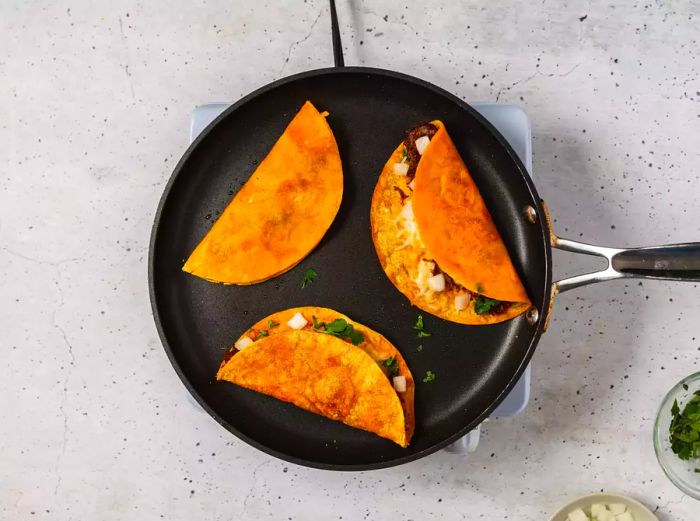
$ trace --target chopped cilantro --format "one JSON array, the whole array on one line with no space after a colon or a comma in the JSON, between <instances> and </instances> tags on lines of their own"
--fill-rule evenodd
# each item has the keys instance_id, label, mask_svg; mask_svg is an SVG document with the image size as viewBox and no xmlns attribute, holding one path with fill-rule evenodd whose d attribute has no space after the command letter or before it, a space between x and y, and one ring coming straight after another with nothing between
<instances>
[{"instance_id":1,"label":"chopped cilantro","mask_svg":"<svg viewBox=\"0 0 700 521\"><path fill-rule=\"evenodd\" d=\"M301 283L301 287L302 289L315 280L318 274L313 268L308 268L305 273Z\"/></svg>"},{"instance_id":2,"label":"chopped cilantro","mask_svg":"<svg viewBox=\"0 0 700 521\"><path fill-rule=\"evenodd\" d=\"M476 285L476 292L479 293L483 293L483 287L480 282L477 282Z\"/></svg>"},{"instance_id":3,"label":"chopped cilantro","mask_svg":"<svg viewBox=\"0 0 700 521\"><path fill-rule=\"evenodd\" d=\"M347 323L344 319L336 319L329 323L330 324L325 324L325 332L332 334L340 334L346 331L348 327L352 328L352 326Z\"/></svg>"},{"instance_id":4,"label":"chopped cilantro","mask_svg":"<svg viewBox=\"0 0 700 521\"><path fill-rule=\"evenodd\" d=\"M407 149L405 146L402 149L402 156L401 158L402 162L406 162L406 163L410 162L410 160Z\"/></svg>"},{"instance_id":5,"label":"chopped cilantro","mask_svg":"<svg viewBox=\"0 0 700 521\"><path fill-rule=\"evenodd\" d=\"M691 459L700 460L700 390L697 390L685 405L682 412L677 400L675 400L671 409L672 419L669 429L671 446L672 451L682 460L686 461Z\"/></svg>"},{"instance_id":6,"label":"chopped cilantro","mask_svg":"<svg viewBox=\"0 0 700 521\"><path fill-rule=\"evenodd\" d=\"M418 315L416 323L414 326L414 329L418 330L417 336L418 338L422 338L431 336L431 334L424 330L424 326L423 319L422 315Z\"/></svg>"},{"instance_id":7,"label":"chopped cilantro","mask_svg":"<svg viewBox=\"0 0 700 521\"><path fill-rule=\"evenodd\" d=\"M700 468L695 468L694 471L696 473L700 473Z\"/></svg>"},{"instance_id":8,"label":"chopped cilantro","mask_svg":"<svg viewBox=\"0 0 700 521\"><path fill-rule=\"evenodd\" d=\"M423 345L419 345L417 348L417 351L420 352L423 350Z\"/></svg>"},{"instance_id":9,"label":"chopped cilantro","mask_svg":"<svg viewBox=\"0 0 700 521\"><path fill-rule=\"evenodd\" d=\"M389 377L397 376L399 369L397 360L395 356L386 359L382 361L382 365L383 365L387 372Z\"/></svg>"},{"instance_id":10,"label":"chopped cilantro","mask_svg":"<svg viewBox=\"0 0 700 521\"><path fill-rule=\"evenodd\" d=\"M312 316L313 328L322 333L331 335L348 340L354 345L360 345L364 340L364 334L361 332L354 329L353 325L342 319L336 319L327 324L324 322L318 322L315 316Z\"/></svg>"},{"instance_id":11,"label":"chopped cilantro","mask_svg":"<svg viewBox=\"0 0 700 521\"><path fill-rule=\"evenodd\" d=\"M474 299L474 310L477 315L482 315L490 313L496 307L502 303L497 300L482 296L479 296Z\"/></svg>"},{"instance_id":12,"label":"chopped cilantro","mask_svg":"<svg viewBox=\"0 0 700 521\"><path fill-rule=\"evenodd\" d=\"M280 323L274 321L270 319L269 321L268 319L268 328L272 328L276 327L280 325Z\"/></svg>"},{"instance_id":13,"label":"chopped cilantro","mask_svg":"<svg viewBox=\"0 0 700 521\"><path fill-rule=\"evenodd\" d=\"M266 330L260 330L258 333L258 338L263 338L268 336L269 332Z\"/></svg>"},{"instance_id":14,"label":"chopped cilantro","mask_svg":"<svg viewBox=\"0 0 700 521\"><path fill-rule=\"evenodd\" d=\"M426 383L430 382L434 380L435 380L435 373L427 369L425 377L423 378L423 382Z\"/></svg>"}]
</instances>

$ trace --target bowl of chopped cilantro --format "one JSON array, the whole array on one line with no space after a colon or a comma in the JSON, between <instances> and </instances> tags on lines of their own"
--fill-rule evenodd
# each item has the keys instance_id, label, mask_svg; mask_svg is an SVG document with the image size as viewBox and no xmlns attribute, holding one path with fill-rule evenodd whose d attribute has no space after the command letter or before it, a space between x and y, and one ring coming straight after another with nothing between
<instances>
[{"instance_id":1,"label":"bowl of chopped cilantro","mask_svg":"<svg viewBox=\"0 0 700 521\"><path fill-rule=\"evenodd\" d=\"M657 415L654 431L654 445L658 461L666 475L678 488L691 497L700 500L700 373L696 373L683 379L671 389L662 402Z\"/></svg>"}]
</instances>

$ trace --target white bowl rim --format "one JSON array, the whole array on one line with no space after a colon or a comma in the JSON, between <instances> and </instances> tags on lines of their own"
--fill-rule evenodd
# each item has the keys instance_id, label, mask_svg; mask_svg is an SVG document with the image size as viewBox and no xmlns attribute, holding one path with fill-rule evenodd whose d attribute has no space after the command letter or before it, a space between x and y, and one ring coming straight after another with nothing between
<instances>
[{"instance_id":1,"label":"white bowl rim","mask_svg":"<svg viewBox=\"0 0 700 521\"><path fill-rule=\"evenodd\" d=\"M659 521L657 516L645 505L637 500L628 496L611 492L600 492L581 496L580 496L572 500L550 517L550 521L554 521L559 516L563 514L567 514L571 508L573 504L583 501L590 501L591 504L597 502L611 503L611 501L600 501L600 498L604 497L613 498L616 502L620 502L635 506L637 508L649 514L653 520Z\"/></svg>"}]
</instances>

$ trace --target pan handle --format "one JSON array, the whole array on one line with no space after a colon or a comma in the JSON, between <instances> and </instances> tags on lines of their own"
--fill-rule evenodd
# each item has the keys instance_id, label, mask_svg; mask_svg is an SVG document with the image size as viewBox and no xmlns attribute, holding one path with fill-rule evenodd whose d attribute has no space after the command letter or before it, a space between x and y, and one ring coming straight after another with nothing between
<instances>
[{"instance_id":1,"label":"pan handle","mask_svg":"<svg viewBox=\"0 0 700 521\"><path fill-rule=\"evenodd\" d=\"M330 0L330 5L331 25L333 49L334 61L335 67L344 67L344 62L341 38L340 33L335 3L335 0Z\"/></svg>"},{"instance_id":2,"label":"pan handle","mask_svg":"<svg viewBox=\"0 0 700 521\"><path fill-rule=\"evenodd\" d=\"M598 282L622 278L637 278L700 282L700 242L626 249L605 247L587 244L559 237L552 235L552 247L562 250L601 257L607 259L607 267L599 271L567 278L554 282L553 293L559 293L585 285Z\"/></svg>"}]
</instances>

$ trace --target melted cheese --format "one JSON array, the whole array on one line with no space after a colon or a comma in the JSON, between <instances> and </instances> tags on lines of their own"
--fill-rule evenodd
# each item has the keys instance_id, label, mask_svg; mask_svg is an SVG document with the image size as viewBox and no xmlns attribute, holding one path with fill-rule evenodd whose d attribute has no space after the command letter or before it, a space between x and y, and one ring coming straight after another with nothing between
<instances>
[{"instance_id":1,"label":"melted cheese","mask_svg":"<svg viewBox=\"0 0 700 521\"><path fill-rule=\"evenodd\" d=\"M417 225L414 217L411 200L409 199L405 204L399 215L398 220L399 236L405 240L396 248L398 249L402 249L414 244L422 244Z\"/></svg>"},{"instance_id":2,"label":"melted cheese","mask_svg":"<svg viewBox=\"0 0 700 521\"><path fill-rule=\"evenodd\" d=\"M436 266L433 261L425 260L421 260L418 265L418 271L416 277L413 279L416 284L421 292L422 293L427 293L431 290L428 284L428 279L433 276L433 272Z\"/></svg>"}]
</instances>

